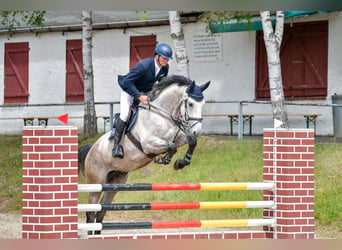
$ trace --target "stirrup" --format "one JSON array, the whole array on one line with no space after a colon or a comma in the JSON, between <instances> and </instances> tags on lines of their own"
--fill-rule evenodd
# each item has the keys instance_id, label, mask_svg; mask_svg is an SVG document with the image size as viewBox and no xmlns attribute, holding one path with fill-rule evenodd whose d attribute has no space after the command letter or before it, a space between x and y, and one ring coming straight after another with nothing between
<instances>
[{"instance_id":1,"label":"stirrup","mask_svg":"<svg viewBox=\"0 0 342 250\"><path fill-rule=\"evenodd\" d=\"M115 134L115 130L117 129L114 128L112 129L111 130L111 131L110 135L108 139L110 140L114 138Z\"/></svg>"}]
</instances>

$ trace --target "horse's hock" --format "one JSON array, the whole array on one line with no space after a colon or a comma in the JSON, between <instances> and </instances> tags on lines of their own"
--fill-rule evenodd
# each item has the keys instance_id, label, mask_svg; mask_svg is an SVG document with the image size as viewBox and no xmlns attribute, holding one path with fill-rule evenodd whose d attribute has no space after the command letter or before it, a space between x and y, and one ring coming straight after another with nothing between
<instances>
[{"instance_id":1,"label":"horse's hock","mask_svg":"<svg viewBox=\"0 0 342 250\"><path fill-rule=\"evenodd\" d=\"M275 224L271 226L264 226L262 231L236 231L211 228L208 232L172 230L168 233L164 229L161 233L156 229L151 230L147 233L140 233L136 231L129 235L97 235L96 238L152 239L156 238L161 239L205 238L210 239L216 238L224 239L255 238L264 239L268 238L289 239L314 239L314 131L310 129L298 129L284 130L264 129L264 167L263 174L265 183L275 182L276 190L263 190L264 201L275 201L276 209L264 208L263 219L274 219ZM77 202L78 192L78 145L77 128L65 126L57 127L30 127L23 128L23 216L22 237L26 239L53 239L78 238L78 206Z\"/></svg>"}]
</instances>

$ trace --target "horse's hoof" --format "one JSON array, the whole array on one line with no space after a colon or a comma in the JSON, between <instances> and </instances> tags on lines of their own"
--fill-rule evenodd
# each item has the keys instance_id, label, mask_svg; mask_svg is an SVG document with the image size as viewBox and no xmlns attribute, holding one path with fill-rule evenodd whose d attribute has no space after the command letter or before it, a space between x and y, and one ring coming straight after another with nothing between
<instances>
[{"instance_id":1,"label":"horse's hoof","mask_svg":"<svg viewBox=\"0 0 342 250\"><path fill-rule=\"evenodd\" d=\"M185 166L190 165L190 162L186 161L183 159L177 159L174 164L173 166L174 170L179 170L184 168Z\"/></svg>"}]
</instances>

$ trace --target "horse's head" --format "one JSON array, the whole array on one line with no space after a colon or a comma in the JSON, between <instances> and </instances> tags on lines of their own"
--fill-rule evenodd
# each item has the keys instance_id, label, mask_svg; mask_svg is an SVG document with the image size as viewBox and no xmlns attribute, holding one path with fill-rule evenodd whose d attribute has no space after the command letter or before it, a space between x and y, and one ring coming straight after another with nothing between
<instances>
[{"instance_id":1,"label":"horse's head","mask_svg":"<svg viewBox=\"0 0 342 250\"><path fill-rule=\"evenodd\" d=\"M153 107L157 109L163 114L170 114L172 119L180 129L188 135L197 137L202 131L202 110L205 102L204 100L203 91L209 86L210 82L200 86L184 76L175 75L163 79L162 81L154 86L152 91L149 96Z\"/></svg>"},{"instance_id":2,"label":"horse's head","mask_svg":"<svg viewBox=\"0 0 342 250\"><path fill-rule=\"evenodd\" d=\"M210 81L200 86L196 84L194 80L186 87L185 91L182 104L180 107L180 111L182 118L187 125L186 130L187 134L196 137L200 135L202 131L202 112L205 102L203 94L203 91L207 89L210 83Z\"/></svg>"}]
</instances>

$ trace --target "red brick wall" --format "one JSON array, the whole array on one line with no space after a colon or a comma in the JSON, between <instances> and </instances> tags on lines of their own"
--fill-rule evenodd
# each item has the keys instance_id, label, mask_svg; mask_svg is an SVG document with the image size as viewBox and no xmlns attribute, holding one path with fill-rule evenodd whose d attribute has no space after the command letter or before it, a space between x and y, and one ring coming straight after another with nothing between
<instances>
[{"instance_id":1,"label":"red brick wall","mask_svg":"<svg viewBox=\"0 0 342 250\"><path fill-rule=\"evenodd\" d=\"M78 220L77 207L77 201L78 194L77 190L78 178L78 141L77 128L73 127L24 127L23 132L23 164L22 168L23 180L22 189L23 201L22 216L23 220L22 227L22 237L25 239L53 239L78 238L77 225Z\"/></svg>"},{"instance_id":2,"label":"red brick wall","mask_svg":"<svg viewBox=\"0 0 342 250\"><path fill-rule=\"evenodd\" d=\"M261 231L217 231L211 230L213 231L194 232L186 231L163 233L158 232L150 233L137 233L126 235L123 234L119 235L101 235L87 236L91 239L265 239L266 237L265 232Z\"/></svg>"},{"instance_id":3,"label":"red brick wall","mask_svg":"<svg viewBox=\"0 0 342 250\"><path fill-rule=\"evenodd\" d=\"M275 162L277 169L276 181L277 183L276 194L277 204L276 214L277 224L276 232L266 226L266 230L271 230L267 237L272 237L275 232L277 239L314 239L314 227L314 131L311 129L301 129L279 130L268 129L264 131L264 181L273 181L273 165ZM273 200L273 193L269 191L264 191L264 200ZM264 209L264 217L270 217L274 216L272 210Z\"/></svg>"}]
</instances>

